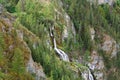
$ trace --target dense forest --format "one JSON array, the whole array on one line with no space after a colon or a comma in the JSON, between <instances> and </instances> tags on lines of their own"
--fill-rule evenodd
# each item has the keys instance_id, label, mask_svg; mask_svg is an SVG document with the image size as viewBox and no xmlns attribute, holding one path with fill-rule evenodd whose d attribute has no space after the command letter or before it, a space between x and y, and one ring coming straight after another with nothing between
<instances>
[{"instance_id":1,"label":"dense forest","mask_svg":"<svg viewBox=\"0 0 120 80\"><path fill-rule=\"evenodd\" d=\"M0 80L120 80L120 30L120 0L0 0Z\"/></svg>"}]
</instances>

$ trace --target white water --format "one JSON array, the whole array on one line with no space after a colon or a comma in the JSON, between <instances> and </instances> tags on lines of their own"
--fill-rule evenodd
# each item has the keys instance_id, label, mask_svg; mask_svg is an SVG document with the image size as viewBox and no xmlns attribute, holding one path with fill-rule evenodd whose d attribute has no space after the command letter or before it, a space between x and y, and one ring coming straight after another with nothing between
<instances>
[{"instance_id":1,"label":"white water","mask_svg":"<svg viewBox=\"0 0 120 80\"><path fill-rule=\"evenodd\" d=\"M88 67L89 75L89 80L94 80L93 75L91 73L90 69Z\"/></svg>"},{"instance_id":2,"label":"white water","mask_svg":"<svg viewBox=\"0 0 120 80\"><path fill-rule=\"evenodd\" d=\"M57 46L55 38L53 33L54 29L54 27L51 27L50 30L50 35L52 39L53 37L52 41L53 40L54 49L56 52L60 57L63 61L65 61L69 62L69 58L67 54L63 51L62 50L57 48Z\"/></svg>"},{"instance_id":3,"label":"white water","mask_svg":"<svg viewBox=\"0 0 120 80\"><path fill-rule=\"evenodd\" d=\"M63 61L65 61L69 62L69 60L68 56L65 52L60 49L58 49L56 45L56 41L54 37L54 49L58 54Z\"/></svg>"},{"instance_id":4,"label":"white water","mask_svg":"<svg viewBox=\"0 0 120 80\"><path fill-rule=\"evenodd\" d=\"M56 51L56 52L60 57L63 61L65 61L69 62L69 58L67 54L63 51L62 50L57 48L57 46L55 38L53 32L54 28L51 28L50 31L50 35L53 39L54 50ZM92 76L91 72L89 68L85 69L87 70L81 71L83 79L86 80L94 80L93 75Z\"/></svg>"},{"instance_id":5,"label":"white water","mask_svg":"<svg viewBox=\"0 0 120 80\"><path fill-rule=\"evenodd\" d=\"M70 17L67 13L63 11L63 13L56 9L55 10L56 14L57 12L56 16L56 20L60 20L59 19L60 16L64 16L64 20L66 24L65 23L65 28L64 28L62 40L64 41L64 39L71 38L69 37L73 36L72 39L76 39L73 37L77 34L76 33L73 22L71 21ZM57 48L56 40L53 33L52 32L54 29L52 28L54 27L50 28L53 29L53 30L50 31L50 35L53 39L53 44L54 42L53 46L54 44L54 49L56 52L60 57L63 61L68 61L69 63L69 58L67 54L63 51L62 50ZM93 75L92 76L91 72L89 68L88 68L83 71L82 69L81 72L82 76L84 80L94 80ZM60 1L59 4L60 2L59 6L62 7L63 7L63 4L61 0L57 0Z\"/></svg>"},{"instance_id":6,"label":"white water","mask_svg":"<svg viewBox=\"0 0 120 80\"><path fill-rule=\"evenodd\" d=\"M92 76L91 72L89 68L84 71L82 73L81 71L83 79L86 80L94 80L93 75Z\"/></svg>"}]
</instances>

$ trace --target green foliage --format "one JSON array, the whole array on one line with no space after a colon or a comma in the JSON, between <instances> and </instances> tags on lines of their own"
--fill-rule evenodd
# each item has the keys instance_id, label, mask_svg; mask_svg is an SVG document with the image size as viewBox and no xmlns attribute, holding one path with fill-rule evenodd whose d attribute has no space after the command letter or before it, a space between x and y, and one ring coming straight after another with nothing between
<instances>
[{"instance_id":1,"label":"green foliage","mask_svg":"<svg viewBox=\"0 0 120 80\"><path fill-rule=\"evenodd\" d=\"M90 61L89 55L90 57L90 52L88 51L87 50L84 54L84 60L86 61Z\"/></svg>"},{"instance_id":2,"label":"green foliage","mask_svg":"<svg viewBox=\"0 0 120 80\"><path fill-rule=\"evenodd\" d=\"M96 32L99 31L99 35L101 33L105 33L111 35L117 42L118 44L120 41L120 10L120 1L118 0L112 5L114 6L110 6L107 4L97 5L91 4L90 6L90 3L86 2L88 0L73 0L75 1L67 0L62 0L63 2L64 8L69 14L75 25L75 27L77 34L77 42L79 45L83 45L84 48L83 49L85 48L86 52L88 50L89 51L93 49L91 48L96 49L92 47L95 46L91 44L93 44L90 39L89 25L90 27L94 27ZM119 60L120 56L117 56L117 59L109 59L110 56L105 55L105 52L101 51L100 50L100 55L102 55L104 59L105 65L108 70L112 68L113 67L117 68L118 71L113 74L111 74L108 76L108 80L119 80ZM101 42L100 38L98 38L98 32L96 36L95 34L95 41L97 41L97 44L100 44ZM88 52L85 53L86 58L87 57L90 56L87 54Z\"/></svg>"},{"instance_id":3,"label":"green foliage","mask_svg":"<svg viewBox=\"0 0 120 80\"><path fill-rule=\"evenodd\" d=\"M9 44L6 44L10 42L6 42L6 38L8 38L4 32L0 32L0 80L18 80L16 79L25 80L33 80L32 76L25 71L25 62L23 53L25 52L21 51L20 47L16 46L15 47L15 43L17 45L19 42L14 43L15 48L10 50L8 50L8 46L5 46ZM12 37L15 39L16 39L16 36ZM11 34L13 33L9 34L9 36L13 35ZM9 38L10 40L12 39L10 38ZM5 28L6 30L6 25ZM7 53L6 51L7 49Z\"/></svg>"},{"instance_id":4,"label":"green foliage","mask_svg":"<svg viewBox=\"0 0 120 80\"><path fill-rule=\"evenodd\" d=\"M90 35L90 31L89 27L83 27L81 34L81 38L84 44L84 48L87 49L91 50L92 46L92 43Z\"/></svg>"},{"instance_id":5,"label":"green foliage","mask_svg":"<svg viewBox=\"0 0 120 80\"><path fill-rule=\"evenodd\" d=\"M23 74L25 71L24 61L22 53L24 53L18 48L17 47L14 51L14 54L12 64L12 71L13 71L18 74Z\"/></svg>"},{"instance_id":6,"label":"green foliage","mask_svg":"<svg viewBox=\"0 0 120 80\"><path fill-rule=\"evenodd\" d=\"M5 47L4 39L3 35L4 34L0 32L0 52L2 52Z\"/></svg>"},{"instance_id":7,"label":"green foliage","mask_svg":"<svg viewBox=\"0 0 120 80\"><path fill-rule=\"evenodd\" d=\"M116 4L119 8L120 6L120 1L118 0L116 0Z\"/></svg>"},{"instance_id":8,"label":"green foliage","mask_svg":"<svg viewBox=\"0 0 120 80\"><path fill-rule=\"evenodd\" d=\"M47 33L46 33L49 26L49 21L54 21L54 5L52 2L48 5L49 4L42 4L36 1L40 1L38 0L19 0L19 2L17 5L18 0L0 0L0 3L4 4L7 9L9 12L13 12L17 11L16 13L19 21L27 28L40 38L41 41L37 44L37 48L33 49L33 43L26 39L26 41L28 41L30 49L31 47L33 57L35 61L40 62L43 67L45 72L47 76L50 80L77 80L77 78L73 78L73 73L68 67L69 64L61 61L56 57L55 52L49 49L46 43ZM90 61L89 60L88 56L90 55L90 51L92 50L94 45L93 44L90 37L90 27L94 27L96 31L106 32L108 34L115 38L117 42L120 42L120 24L119 26L120 20L120 4L119 0L117 0L117 1L113 7L110 7L110 6L106 4L97 6L93 4L91 6L90 3L86 0L61 0L64 2L63 5L66 11L67 11L75 25L75 27L77 34L76 39L77 39L75 43L70 39L62 45L65 45L64 50L69 52L78 50L82 52L86 61ZM18 74L17 76L24 76L20 74L22 74L25 72L24 69L24 64L21 50L17 48L14 52L14 55L12 63L9 69L14 72ZM108 70L112 67L117 67L118 70L120 67L119 63L120 61L119 59L120 57L119 55L116 61L116 59L113 61L109 60L108 56L104 55L104 52L101 51L100 53L103 57L106 65L106 67ZM2 62L3 60L5 64L4 56L2 55L4 48L4 41L3 37L0 36L0 52L1 50L0 57L0 67L3 62ZM110 79L114 79L119 80L117 74L117 76L113 75L114 76L109 75ZM0 71L0 77L4 77L4 73ZM95 40L99 43L101 43L97 36ZM59 27L63 27L62 25L58 23ZM14 80L16 79L15 77Z\"/></svg>"},{"instance_id":9,"label":"green foliage","mask_svg":"<svg viewBox=\"0 0 120 80\"><path fill-rule=\"evenodd\" d=\"M73 77L72 78L73 72L71 70L67 69L67 68L69 64L65 62L60 61L58 58L57 59L54 52L49 50L45 45L40 43L40 45L35 49L32 48L32 44L31 47L31 48L33 55L33 57L35 61L40 62L44 69L44 71L49 78L51 80L57 80L55 79L60 80L68 80L66 79L72 80L76 79L77 80L77 78ZM43 41L42 43L44 43Z\"/></svg>"},{"instance_id":10,"label":"green foliage","mask_svg":"<svg viewBox=\"0 0 120 80\"><path fill-rule=\"evenodd\" d=\"M83 29L80 27L88 28L88 26L91 26L97 28L101 27L105 30L106 30L107 33L112 35L115 38L119 36L117 34L119 33L118 29L119 31L119 24L118 24L120 20L119 21L120 16L117 14L115 9L110 7L110 6L105 4L104 6L104 4L100 6L95 7L97 6L93 4L94 5L90 5L89 2L88 2L85 0L84 1L80 0L68 1L70 0L65 0L63 1L65 5L64 6L67 12L68 12L72 19L75 25L75 26L77 33L78 34L80 35L82 31L81 29ZM85 35L83 36L82 34L80 37L79 35L79 40L81 37L85 37L81 39L83 40L82 41L87 44L84 44L84 45L88 44L86 42L90 43L84 39L88 37ZM118 0L117 4L119 2ZM66 5L67 3L67 7Z\"/></svg>"},{"instance_id":11,"label":"green foliage","mask_svg":"<svg viewBox=\"0 0 120 80\"><path fill-rule=\"evenodd\" d=\"M48 27L44 25L46 25L46 21L49 20L51 20L52 22L53 18L53 7L52 3L48 5L44 4L40 4L40 2L30 0L26 0L24 3L26 4L23 5L21 1L20 0L17 6L16 5L17 9L16 7L17 11L17 15L20 22L27 28L38 36L40 37L44 35L42 34L45 33L45 27ZM22 5L24 6L24 10L22 9L20 8L22 8L21 5Z\"/></svg>"},{"instance_id":12,"label":"green foliage","mask_svg":"<svg viewBox=\"0 0 120 80\"><path fill-rule=\"evenodd\" d=\"M31 31L35 34L41 39L40 43L36 44L37 48L34 49L33 47L33 43L31 42L26 38L25 39L28 43L30 48L32 51L33 59L42 65L44 69L44 71L47 76L50 80L71 80L78 79L71 76L73 76L73 72L71 70L67 69L67 65L68 63L60 61L56 56L54 52L49 50L46 43L46 39L47 37L46 30L49 28L47 28L50 22L53 21L53 16L52 9L53 11L53 6L52 4L48 5L44 5L44 6L38 3L30 2L31 1L26 1L25 9L24 9L23 13L18 14L19 19L21 23L25 26ZM19 7L21 6L17 5L18 12L21 11Z\"/></svg>"},{"instance_id":13,"label":"green foliage","mask_svg":"<svg viewBox=\"0 0 120 80\"><path fill-rule=\"evenodd\" d=\"M11 13L16 12L15 7L19 0L0 0L0 4L1 3L4 5L7 10L7 11Z\"/></svg>"}]
</instances>

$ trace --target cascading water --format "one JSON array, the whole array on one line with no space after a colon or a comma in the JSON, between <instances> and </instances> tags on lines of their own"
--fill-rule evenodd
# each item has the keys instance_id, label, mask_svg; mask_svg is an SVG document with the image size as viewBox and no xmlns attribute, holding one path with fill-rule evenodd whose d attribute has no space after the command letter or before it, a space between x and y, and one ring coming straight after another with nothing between
<instances>
[{"instance_id":1,"label":"cascading water","mask_svg":"<svg viewBox=\"0 0 120 80\"><path fill-rule=\"evenodd\" d=\"M65 22L65 27L64 28L62 40L64 41L65 38L66 40L69 36L69 39L71 36L71 39L75 39L75 37L74 37L76 34L73 22L72 21L70 18L70 16L64 11L60 11L56 9L55 8L56 15L55 19L59 21L60 17L62 16ZM55 51L60 57L63 61L68 61L69 63L69 58L67 54L63 51L62 50L57 48L56 40L53 32L54 31L54 27L50 27L50 33L49 33L52 40L53 44L54 47L53 47ZM93 76L89 68L87 66L86 69L81 68L81 70L80 71L84 80L94 80ZM62 9L63 5L63 4L61 0L58 0L58 4Z\"/></svg>"},{"instance_id":2,"label":"cascading water","mask_svg":"<svg viewBox=\"0 0 120 80\"><path fill-rule=\"evenodd\" d=\"M57 46L55 38L53 33L54 29L54 27L51 27L50 30L50 37L52 38L54 47L55 52L59 55L62 60L65 61L69 62L69 58L67 54L63 51L62 50L57 48Z\"/></svg>"},{"instance_id":3,"label":"cascading water","mask_svg":"<svg viewBox=\"0 0 120 80\"><path fill-rule=\"evenodd\" d=\"M55 52L59 55L62 60L65 61L69 62L69 58L67 54L63 51L62 50L57 48L56 40L55 39L53 31L54 31L54 27L50 27L50 36L52 39L54 47ZM85 80L94 80L93 76L89 68L84 69L86 70L80 70L83 78Z\"/></svg>"},{"instance_id":4,"label":"cascading water","mask_svg":"<svg viewBox=\"0 0 120 80\"><path fill-rule=\"evenodd\" d=\"M60 56L60 58L64 61L68 61L69 63L69 59L68 56L65 52L60 49L59 49L55 46L54 47L54 49ZM56 45L56 41L54 37L54 43L55 44L53 45Z\"/></svg>"},{"instance_id":5,"label":"cascading water","mask_svg":"<svg viewBox=\"0 0 120 80\"><path fill-rule=\"evenodd\" d=\"M90 69L88 67L87 69L81 72L82 76L84 80L94 80L93 75L91 73Z\"/></svg>"},{"instance_id":6,"label":"cascading water","mask_svg":"<svg viewBox=\"0 0 120 80\"><path fill-rule=\"evenodd\" d=\"M89 75L89 80L94 80L93 75L91 73L90 69L88 67Z\"/></svg>"}]
</instances>

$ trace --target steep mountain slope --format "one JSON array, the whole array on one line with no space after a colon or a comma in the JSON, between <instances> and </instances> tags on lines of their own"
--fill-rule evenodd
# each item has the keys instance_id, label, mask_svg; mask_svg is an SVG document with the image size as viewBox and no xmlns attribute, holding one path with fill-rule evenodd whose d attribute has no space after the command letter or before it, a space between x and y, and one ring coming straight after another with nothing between
<instances>
[{"instance_id":1,"label":"steep mountain slope","mask_svg":"<svg viewBox=\"0 0 120 80\"><path fill-rule=\"evenodd\" d=\"M87 63L89 67L93 72L93 73L97 80L119 80L118 74L119 76L119 33L120 28L119 23L120 19L119 10L119 1L116 0L113 5L103 4L99 5L89 4L89 2L85 1L81 1L75 0L74 2L67 0L64 1L64 7L71 17L73 21L75 24L76 32L77 30L79 36L80 45L83 43L83 48L90 51L89 55L87 56L90 56L90 60L87 60L88 62L90 61L90 63ZM97 2L101 1L103 0L100 0ZM113 0L109 1L111 2ZM102 3L104 3L103 1ZM77 8L78 7L80 8ZM78 14L80 15L77 15ZM81 60L81 57L80 58Z\"/></svg>"},{"instance_id":2,"label":"steep mountain slope","mask_svg":"<svg viewBox=\"0 0 120 80\"><path fill-rule=\"evenodd\" d=\"M23 36L20 30L19 28L19 30L15 28L16 26L19 27L21 26L14 25L15 19L16 18L10 15L10 14L5 11L1 11L4 10L5 10L2 6L1 4L0 9L1 9L0 18L0 42L1 40L0 49L1 53L0 54L0 80L12 80L10 79L15 80L19 79L22 80L31 80L35 79L27 72L31 72L30 73L35 75L36 77L36 78L40 79L40 78L44 80L45 79L45 75L44 74L41 66L34 62L31 56L31 51L26 43L22 38ZM29 34L28 30L26 29L27 30L21 29L27 32L24 33ZM34 34L30 34L28 37L32 36ZM25 76L27 77L24 77Z\"/></svg>"},{"instance_id":3,"label":"steep mountain slope","mask_svg":"<svg viewBox=\"0 0 120 80\"><path fill-rule=\"evenodd\" d=\"M119 80L120 70L120 56L119 52L120 50L119 46L120 40L120 31L119 33L120 27L120 1L118 0L90 0L1 0L0 11L0 69L0 79L3 80L32 80ZM3 9L2 5L6 7Z\"/></svg>"}]
</instances>

